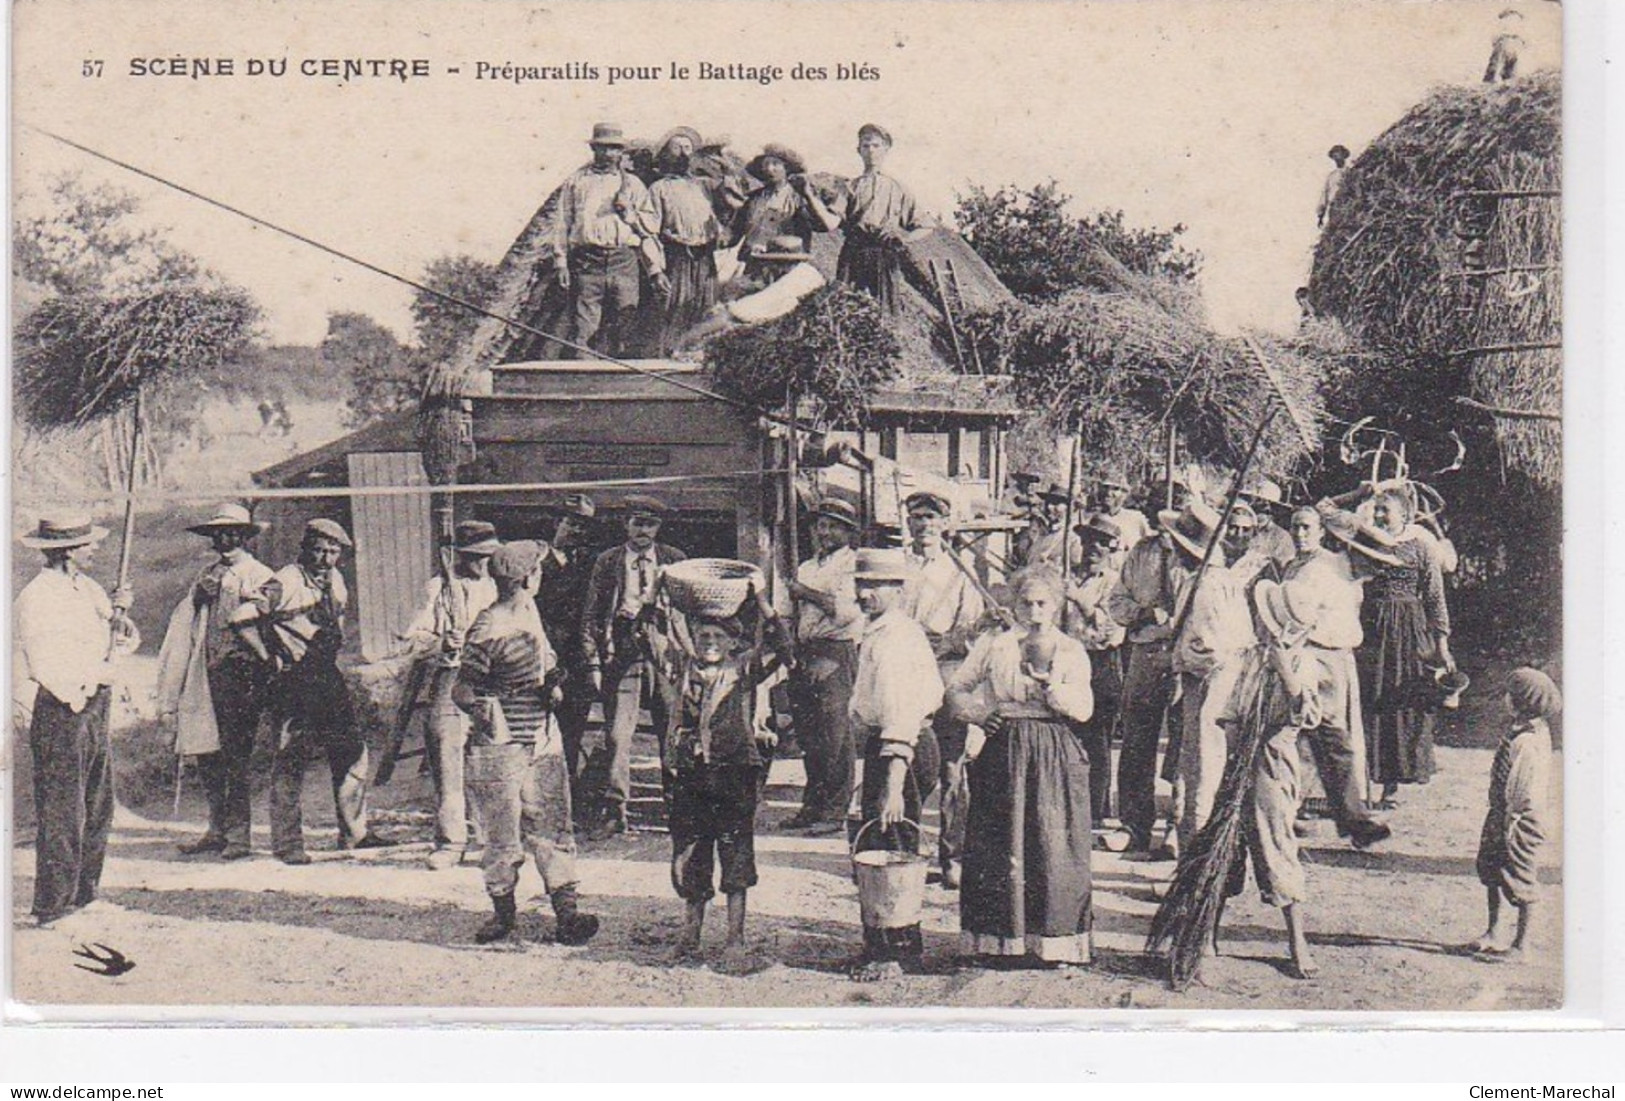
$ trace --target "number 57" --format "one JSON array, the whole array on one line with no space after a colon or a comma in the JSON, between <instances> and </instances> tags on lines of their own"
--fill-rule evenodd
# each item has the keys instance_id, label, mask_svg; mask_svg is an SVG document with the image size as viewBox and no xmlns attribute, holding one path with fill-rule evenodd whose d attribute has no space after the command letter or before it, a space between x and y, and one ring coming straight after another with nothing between
<instances>
[{"instance_id":1,"label":"number 57","mask_svg":"<svg viewBox=\"0 0 1625 1101\"><path fill-rule=\"evenodd\" d=\"M82 63L82 77L93 77L100 78L103 74L103 60L84 60Z\"/></svg>"}]
</instances>

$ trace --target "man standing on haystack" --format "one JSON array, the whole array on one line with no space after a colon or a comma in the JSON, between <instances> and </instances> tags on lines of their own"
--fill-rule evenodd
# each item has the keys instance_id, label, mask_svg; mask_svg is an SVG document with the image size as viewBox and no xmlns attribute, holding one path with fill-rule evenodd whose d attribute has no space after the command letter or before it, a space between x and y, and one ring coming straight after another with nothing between
<instances>
[{"instance_id":1,"label":"man standing on haystack","mask_svg":"<svg viewBox=\"0 0 1625 1101\"><path fill-rule=\"evenodd\" d=\"M904 244L929 236L930 228L922 219L912 195L900 182L880 171L893 145L892 135L884 128L870 122L859 129L857 150L865 169L851 184L844 214L837 223L833 217L823 218L827 230L842 229L845 239L838 263L837 279L874 296L887 313L896 313L901 305L899 297Z\"/></svg>"},{"instance_id":2,"label":"man standing on haystack","mask_svg":"<svg viewBox=\"0 0 1625 1101\"><path fill-rule=\"evenodd\" d=\"M226 860L243 859L251 854L251 758L268 681L264 667L232 627L232 618L272 576L272 570L253 555L246 546L268 526L253 520L249 510L236 503L221 504L209 519L186 530L209 539L217 559L204 569L171 615L159 657L157 697L161 723L174 729L177 756L197 755L209 809L208 827L202 836L179 847L183 855L218 853Z\"/></svg>"},{"instance_id":3,"label":"man standing on haystack","mask_svg":"<svg viewBox=\"0 0 1625 1101\"><path fill-rule=\"evenodd\" d=\"M983 625L985 602L948 544L952 509L949 499L927 490L909 495L904 501L910 538L908 553L914 572L903 592L903 608L924 628L938 662L940 680L946 685L963 661ZM940 758L939 773L941 820L938 857L944 888L958 888L968 795L964 781L964 758L968 729L966 724L939 710L932 725ZM930 785L922 783L926 796Z\"/></svg>"},{"instance_id":4,"label":"man standing on haystack","mask_svg":"<svg viewBox=\"0 0 1625 1101\"><path fill-rule=\"evenodd\" d=\"M583 782L601 820L589 839L599 842L629 831L627 809L631 787L631 746L641 711L647 707L656 736L664 742L667 715L637 633L639 617L654 596L661 569L687 557L682 551L657 541L667 506L655 497L635 494L626 498L626 542L597 556L587 585L581 644L594 688L603 695L605 741L588 766L590 782Z\"/></svg>"},{"instance_id":5,"label":"man standing on haystack","mask_svg":"<svg viewBox=\"0 0 1625 1101\"><path fill-rule=\"evenodd\" d=\"M426 602L401 636L417 660L430 662L427 702L428 716L425 740L435 792L436 818L434 847L426 860L430 870L443 870L457 865L469 841L468 802L465 790L465 753L469 729L464 715L452 698L463 647L474 618L497 600L496 586L489 574L490 558L501 544L493 524L470 519L457 524L454 533L454 560L450 579L438 575L429 582Z\"/></svg>"},{"instance_id":6,"label":"man standing on haystack","mask_svg":"<svg viewBox=\"0 0 1625 1101\"><path fill-rule=\"evenodd\" d=\"M814 511L813 531L816 554L801 564L788 589L797 606L796 666L790 680L798 742L804 751L807 778L802 809L784 824L787 828L833 833L841 830L851 796L855 748L850 723L849 706L864 618L855 591L856 551L851 547L861 525L856 509L844 500L825 498Z\"/></svg>"},{"instance_id":7,"label":"man standing on haystack","mask_svg":"<svg viewBox=\"0 0 1625 1101\"><path fill-rule=\"evenodd\" d=\"M20 592L15 603L17 652L23 674L37 685L28 736L33 760L36 821L36 869L32 914L38 926L46 926L96 900L114 808L109 719L115 660L139 647L139 635L127 614L132 599L128 586L116 590L112 598L86 573L108 529L92 524L87 516L42 517L34 532L21 538L22 545L43 552L44 568Z\"/></svg>"},{"instance_id":8,"label":"man standing on haystack","mask_svg":"<svg viewBox=\"0 0 1625 1101\"><path fill-rule=\"evenodd\" d=\"M560 285L571 292L573 306L573 342L617 355L640 302L640 245L658 236L660 224L644 184L623 167L625 138L618 124L598 123L589 142L594 162L571 175L562 186L553 237L554 269ZM657 250L650 251L651 277L663 276L663 263ZM608 338L599 337L607 322Z\"/></svg>"},{"instance_id":9,"label":"man standing on haystack","mask_svg":"<svg viewBox=\"0 0 1625 1101\"><path fill-rule=\"evenodd\" d=\"M664 271L651 279L661 301L657 347L660 356L670 356L679 336L699 322L718 301L718 275L715 254L722 242L723 228L716 209L713 189L690 172L691 159L703 141L697 131L681 126L668 135L657 152L656 163L662 175L648 190L656 221Z\"/></svg>"},{"instance_id":10,"label":"man standing on haystack","mask_svg":"<svg viewBox=\"0 0 1625 1101\"><path fill-rule=\"evenodd\" d=\"M353 542L337 522L319 517L306 523L298 561L279 570L231 617L245 644L275 675L269 695L279 734L273 762L270 812L274 855L288 865L309 865L302 829L302 794L307 763L312 750L320 746L329 763L340 849L370 849L390 844L367 830L368 751L357 725L348 688L337 665L349 595L338 564Z\"/></svg>"}]
</instances>

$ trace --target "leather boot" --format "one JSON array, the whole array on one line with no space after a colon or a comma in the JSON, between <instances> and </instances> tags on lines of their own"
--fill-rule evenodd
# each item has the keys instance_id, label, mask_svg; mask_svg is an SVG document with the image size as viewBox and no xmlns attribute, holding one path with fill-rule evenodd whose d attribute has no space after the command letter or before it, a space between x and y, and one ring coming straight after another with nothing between
<instances>
[{"instance_id":1,"label":"leather boot","mask_svg":"<svg viewBox=\"0 0 1625 1101\"><path fill-rule=\"evenodd\" d=\"M517 916L515 896L511 893L492 896L495 914L475 934L475 941L483 945L514 936L517 925Z\"/></svg>"},{"instance_id":2,"label":"leather boot","mask_svg":"<svg viewBox=\"0 0 1625 1101\"><path fill-rule=\"evenodd\" d=\"M587 943L598 931L599 921L596 916L580 913L577 907L578 896L575 885L569 885L557 889L549 895L556 917L556 928L555 939L560 945L577 946Z\"/></svg>"}]
</instances>

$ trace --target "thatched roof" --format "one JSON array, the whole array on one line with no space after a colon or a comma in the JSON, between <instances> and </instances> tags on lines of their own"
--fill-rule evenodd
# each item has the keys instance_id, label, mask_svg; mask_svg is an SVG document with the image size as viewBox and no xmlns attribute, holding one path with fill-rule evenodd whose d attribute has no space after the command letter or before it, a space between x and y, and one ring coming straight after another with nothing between
<instances>
[{"instance_id":1,"label":"thatched roof","mask_svg":"<svg viewBox=\"0 0 1625 1101\"><path fill-rule=\"evenodd\" d=\"M1317 247L1309 291L1317 310L1342 322L1364 345L1431 379L1443 416L1447 400L1459 395L1499 409L1544 416L1495 416L1495 432L1508 464L1549 485L1560 478L1560 423L1547 418L1561 407L1561 271L1560 266L1561 82L1557 73L1539 73L1510 83L1438 89L1377 139L1349 167Z\"/></svg>"}]
</instances>

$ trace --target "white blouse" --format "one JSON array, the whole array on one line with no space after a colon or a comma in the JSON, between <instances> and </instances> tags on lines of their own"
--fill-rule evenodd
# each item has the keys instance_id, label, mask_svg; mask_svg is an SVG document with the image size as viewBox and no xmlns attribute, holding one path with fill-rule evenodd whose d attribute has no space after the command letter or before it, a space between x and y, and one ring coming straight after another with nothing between
<instances>
[{"instance_id":1,"label":"white blouse","mask_svg":"<svg viewBox=\"0 0 1625 1101\"><path fill-rule=\"evenodd\" d=\"M1021 628L985 633L976 640L963 664L954 673L947 690L953 712L960 720L981 725L994 711L1037 718L1046 714L1081 722L1089 719L1093 712L1090 657L1080 641L1057 632L1048 688L1023 672L1022 641L1025 633Z\"/></svg>"}]
</instances>

